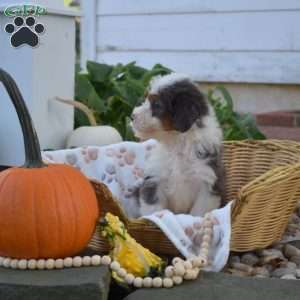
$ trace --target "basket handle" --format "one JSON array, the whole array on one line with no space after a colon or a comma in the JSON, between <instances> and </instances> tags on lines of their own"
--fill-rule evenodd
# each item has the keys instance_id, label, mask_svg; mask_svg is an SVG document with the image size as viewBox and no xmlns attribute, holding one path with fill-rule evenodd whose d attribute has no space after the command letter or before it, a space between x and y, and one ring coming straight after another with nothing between
<instances>
[{"instance_id":1,"label":"basket handle","mask_svg":"<svg viewBox=\"0 0 300 300\"><path fill-rule=\"evenodd\" d=\"M23 167L30 168L40 168L46 166L42 160L40 146L38 138L30 115L20 91L15 81L7 72L0 68L0 82L2 82L14 106L18 116L20 124L22 129L25 149L25 163Z\"/></svg>"},{"instance_id":2,"label":"basket handle","mask_svg":"<svg viewBox=\"0 0 300 300\"><path fill-rule=\"evenodd\" d=\"M274 185L278 187L280 185L284 185L294 179L299 179L299 189L300 187L300 163L296 163L298 164L285 166L280 166L268 171L255 179L249 182L249 183L242 187L238 194L236 199L233 204L232 209L232 223L236 217L240 212L244 203L247 202L248 198L255 193L262 193L269 188Z\"/></svg>"}]
</instances>

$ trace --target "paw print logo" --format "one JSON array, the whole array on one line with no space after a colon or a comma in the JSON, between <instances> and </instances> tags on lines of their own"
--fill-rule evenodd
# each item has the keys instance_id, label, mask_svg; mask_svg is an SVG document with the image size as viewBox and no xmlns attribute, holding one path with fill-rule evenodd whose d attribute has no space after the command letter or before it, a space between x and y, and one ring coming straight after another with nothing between
<instances>
[{"instance_id":1,"label":"paw print logo","mask_svg":"<svg viewBox=\"0 0 300 300\"><path fill-rule=\"evenodd\" d=\"M12 34L11 37L11 45L14 47L18 47L24 44L26 44L32 47L34 47L38 45L39 41L39 35L43 33L44 33L45 29L44 25L40 23L36 23L35 17L31 16L27 17L26 19L22 17L19 16L14 19L13 23L8 23L5 27L5 31L10 34Z\"/></svg>"}]
</instances>

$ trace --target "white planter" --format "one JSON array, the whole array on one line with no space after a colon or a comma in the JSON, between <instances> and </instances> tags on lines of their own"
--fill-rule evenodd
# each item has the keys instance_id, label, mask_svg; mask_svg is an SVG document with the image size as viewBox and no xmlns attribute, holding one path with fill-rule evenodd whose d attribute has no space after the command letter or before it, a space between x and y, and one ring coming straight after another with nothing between
<instances>
[{"instance_id":1,"label":"white planter","mask_svg":"<svg viewBox=\"0 0 300 300\"><path fill-rule=\"evenodd\" d=\"M42 1L30 1L31 4L37 4L47 7L48 15L37 17L37 20L45 26L45 33L40 36L40 45L35 48L25 45L15 48L10 45L10 35L3 30L6 23L14 20L4 16L3 9L10 4L14 4L18 1L1 1L0 8L0 67L4 69L14 77L24 97L34 122L40 141L42 149L50 148L55 149L63 147L66 138L73 129L73 119L74 111L72 107L61 105L51 99L57 96L73 98L74 89L75 47L75 21L74 17L77 13L64 7L62 0ZM23 141L20 126L14 109L2 85L0 85L0 165L17 165L22 164L24 157Z\"/></svg>"}]
</instances>

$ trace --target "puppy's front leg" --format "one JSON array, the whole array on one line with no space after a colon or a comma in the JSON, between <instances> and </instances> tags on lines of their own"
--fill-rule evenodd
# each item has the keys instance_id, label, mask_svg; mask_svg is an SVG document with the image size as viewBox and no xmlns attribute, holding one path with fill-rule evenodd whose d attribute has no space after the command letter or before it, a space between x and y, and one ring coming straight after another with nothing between
<instances>
[{"instance_id":1,"label":"puppy's front leg","mask_svg":"<svg viewBox=\"0 0 300 300\"><path fill-rule=\"evenodd\" d=\"M162 193L161 193L158 180L157 180L153 177L146 177L144 182L140 189L140 211L142 216L151 214L157 211L159 211L166 208L166 200Z\"/></svg>"},{"instance_id":2,"label":"puppy's front leg","mask_svg":"<svg viewBox=\"0 0 300 300\"><path fill-rule=\"evenodd\" d=\"M221 196L212 191L211 190L210 186L206 184L202 184L200 189L193 205L191 209L190 214L194 216L203 216L208 212L213 210L219 208L221 203Z\"/></svg>"}]
</instances>

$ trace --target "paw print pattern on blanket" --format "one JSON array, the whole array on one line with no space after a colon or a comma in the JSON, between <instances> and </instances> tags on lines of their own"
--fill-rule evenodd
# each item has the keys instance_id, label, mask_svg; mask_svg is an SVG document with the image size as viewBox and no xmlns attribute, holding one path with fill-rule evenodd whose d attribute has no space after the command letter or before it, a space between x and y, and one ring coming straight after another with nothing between
<instances>
[{"instance_id":1,"label":"paw print pattern on blanket","mask_svg":"<svg viewBox=\"0 0 300 300\"><path fill-rule=\"evenodd\" d=\"M70 149L44 152L43 156L48 162L63 163L70 165L77 168L87 176L100 181L106 184L116 198L120 200L126 211L137 211L138 207L138 195L137 190L143 181L145 161L150 155L152 150L155 146L155 141L151 140L142 143L124 142L123 143L100 147L92 146Z\"/></svg>"}]
</instances>

